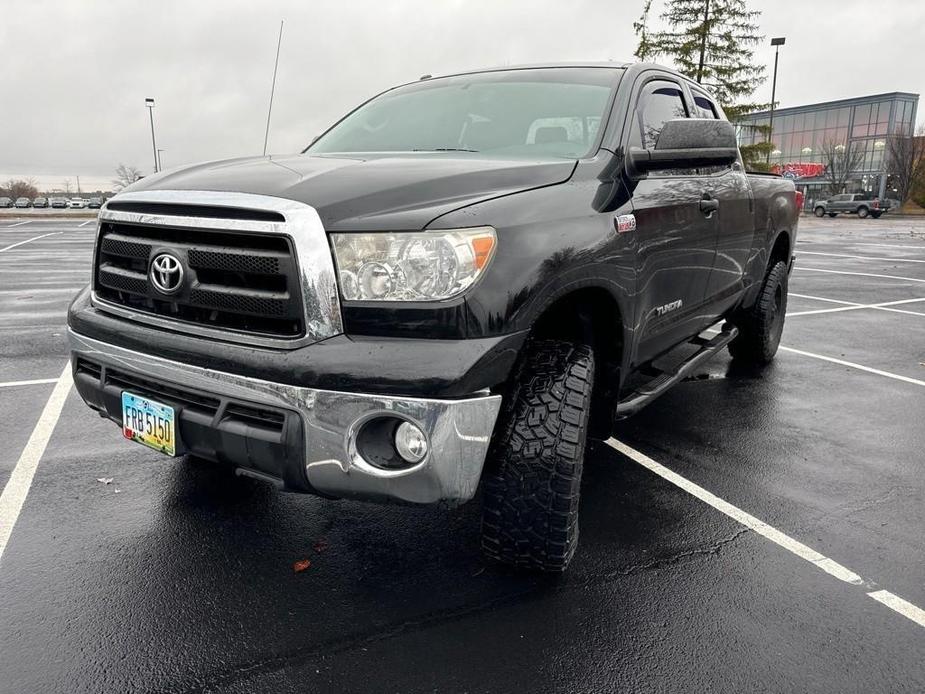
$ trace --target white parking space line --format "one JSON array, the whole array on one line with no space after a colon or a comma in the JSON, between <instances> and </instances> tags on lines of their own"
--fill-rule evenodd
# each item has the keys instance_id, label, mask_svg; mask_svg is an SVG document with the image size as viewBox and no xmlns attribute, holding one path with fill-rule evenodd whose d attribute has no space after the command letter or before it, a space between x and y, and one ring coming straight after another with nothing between
<instances>
[{"instance_id":1,"label":"white parking space line","mask_svg":"<svg viewBox=\"0 0 925 694\"><path fill-rule=\"evenodd\" d=\"M39 239L54 235L60 234L63 232L52 232L38 236L13 244L0 249L0 253L4 252L31 242Z\"/></svg>"},{"instance_id":2,"label":"white parking space line","mask_svg":"<svg viewBox=\"0 0 925 694\"><path fill-rule=\"evenodd\" d=\"M812 295L808 295L791 292L788 291L788 296L826 302L852 306L862 305L853 302L822 297Z\"/></svg>"},{"instance_id":3,"label":"white parking space line","mask_svg":"<svg viewBox=\"0 0 925 694\"><path fill-rule=\"evenodd\" d=\"M916 385L925 387L925 381L889 372L840 359L780 345L779 349L796 354L825 361L893 379Z\"/></svg>"},{"instance_id":4,"label":"white parking space line","mask_svg":"<svg viewBox=\"0 0 925 694\"><path fill-rule=\"evenodd\" d=\"M743 510L708 491L702 487L660 464L651 458L614 438L610 438L605 443L620 453L672 484L795 555L836 578L851 585L866 586L871 585L856 573ZM925 611L885 590L880 590L866 594L925 628Z\"/></svg>"},{"instance_id":5,"label":"white parking space line","mask_svg":"<svg viewBox=\"0 0 925 694\"><path fill-rule=\"evenodd\" d=\"M925 283L925 279L921 278L914 278L881 274L831 270L819 268L807 267L798 264L794 266L794 270L808 271L835 274L881 278L915 282Z\"/></svg>"},{"instance_id":6,"label":"white parking space line","mask_svg":"<svg viewBox=\"0 0 925 694\"><path fill-rule=\"evenodd\" d=\"M786 313L787 317L824 314L829 313L859 310L862 309L875 309L912 315L925 316L925 313L900 309L890 308L898 305L925 302L925 298L917 298L871 304L860 304L853 302L842 301L813 296L790 293L789 296L832 303L843 304L838 308L822 309L791 312Z\"/></svg>"},{"instance_id":7,"label":"white parking space line","mask_svg":"<svg viewBox=\"0 0 925 694\"><path fill-rule=\"evenodd\" d=\"M867 595L899 613L923 627L925 627L925 611L913 604L886 590L873 591Z\"/></svg>"},{"instance_id":8,"label":"white parking space line","mask_svg":"<svg viewBox=\"0 0 925 694\"><path fill-rule=\"evenodd\" d=\"M59 418L72 384L71 370L69 362L65 367L38 420L0 496L0 560L1 560L14 526L27 496L37 467L45 450Z\"/></svg>"},{"instance_id":9,"label":"white parking space line","mask_svg":"<svg viewBox=\"0 0 925 694\"><path fill-rule=\"evenodd\" d=\"M60 379L54 378L49 379L38 379L4 382L0 382L0 388L4 388L37 385L44 384L55 383Z\"/></svg>"},{"instance_id":10,"label":"white parking space line","mask_svg":"<svg viewBox=\"0 0 925 694\"><path fill-rule=\"evenodd\" d=\"M96 221L97 220L92 219L84 222L78 225L78 228L81 228Z\"/></svg>"},{"instance_id":11,"label":"white parking space line","mask_svg":"<svg viewBox=\"0 0 925 694\"><path fill-rule=\"evenodd\" d=\"M872 306L858 305L853 306L846 306L835 308L811 310L785 313L787 318L809 315L828 314L838 312L853 311L868 308L872 308Z\"/></svg>"},{"instance_id":12,"label":"white parking space line","mask_svg":"<svg viewBox=\"0 0 925 694\"><path fill-rule=\"evenodd\" d=\"M6 224L6 228L12 228L21 226L26 225L32 222L34 220L26 220L28 221L24 221L7 225Z\"/></svg>"},{"instance_id":13,"label":"white parking space line","mask_svg":"<svg viewBox=\"0 0 925 694\"><path fill-rule=\"evenodd\" d=\"M898 258L876 257L853 255L833 253L815 252L811 251L799 250L800 255L812 255L845 258L867 260L871 260L892 262L925 263L925 260L919 259Z\"/></svg>"},{"instance_id":14,"label":"white parking space line","mask_svg":"<svg viewBox=\"0 0 925 694\"><path fill-rule=\"evenodd\" d=\"M877 247L900 248L921 250L925 251L925 242L921 245L904 245L894 244L872 243L854 242L850 245L873 247Z\"/></svg>"}]
</instances>

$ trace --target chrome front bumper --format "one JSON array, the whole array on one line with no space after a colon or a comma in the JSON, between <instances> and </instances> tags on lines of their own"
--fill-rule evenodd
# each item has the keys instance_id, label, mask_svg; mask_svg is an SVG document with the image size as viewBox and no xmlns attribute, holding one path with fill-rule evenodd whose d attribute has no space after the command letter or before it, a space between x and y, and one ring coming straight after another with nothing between
<instances>
[{"instance_id":1,"label":"chrome front bumper","mask_svg":"<svg viewBox=\"0 0 925 694\"><path fill-rule=\"evenodd\" d=\"M500 396L485 393L462 399L430 399L321 390L264 381L150 356L95 340L68 330L73 361L81 357L94 362L140 375L147 379L206 392L214 395L297 412L303 423L305 476L311 488L325 495L378 501L393 500L415 503L447 502L455 505L471 499L476 490L501 401ZM373 466L358 453L352 439L361 423L378 414L395 416L413 422L426 433L430 450L421 462L408 469L388 470Z\"/></svg>"}]
</instances>

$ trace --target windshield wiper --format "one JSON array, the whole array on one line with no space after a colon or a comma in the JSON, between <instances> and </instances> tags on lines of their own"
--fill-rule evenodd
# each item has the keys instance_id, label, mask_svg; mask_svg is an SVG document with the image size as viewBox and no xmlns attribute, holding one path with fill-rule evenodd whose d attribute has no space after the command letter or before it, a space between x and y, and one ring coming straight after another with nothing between
<instances>
[{"instance_id":1,"label":"windshield wiper","mask_svg":"<svg viewBox=\"0 0 925 694\"><path fill-rule=\"evenodd\" d=\"M414 149L411 151L419 152L423 151L442 152L478 152L478 150L464 148L460 148L440 147L441 148L423 149Z\"/></svg>"}]
</instances>

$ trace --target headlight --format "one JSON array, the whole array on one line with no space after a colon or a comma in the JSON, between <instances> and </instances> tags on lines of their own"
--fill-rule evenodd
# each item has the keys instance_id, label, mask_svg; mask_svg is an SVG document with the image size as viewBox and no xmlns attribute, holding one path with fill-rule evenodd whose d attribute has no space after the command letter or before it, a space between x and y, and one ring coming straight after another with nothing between
<instances>
[{"instance_id":1,"label":"headlight","mask_svg":"<svg viewBox=\"0 0 925 694\"><path fill-rule=\"evenodd\" d=\"M476 281L490 261L496 242L495 230L489 226L468 229L389 233L351 233L331 235L341 292L346 301L433 301L451 298L463 292Z\"/></svg>"}]
</instances>

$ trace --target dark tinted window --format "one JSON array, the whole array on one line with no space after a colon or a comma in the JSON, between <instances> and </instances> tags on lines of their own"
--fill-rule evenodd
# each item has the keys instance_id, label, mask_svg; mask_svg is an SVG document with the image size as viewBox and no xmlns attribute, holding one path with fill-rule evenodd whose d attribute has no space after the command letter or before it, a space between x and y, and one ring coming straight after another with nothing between
<instances>
[{"instance_id":1,"label":"dark tinted window","mask_svg":"<svg viewBox=\"0 0 925 694\"><path fill-rule=\"evenodd\" d=\"M655 148L658 137L665 123L669 120L688 117L681 90L678 86L670 82L655 81L646 85L640 95L638 100L629 145L648 149Z\"/></svg>"},{"instance_id":2,"label":"dark tinted window","mask_svg":"<svg viewBox=\"0 0 925 694\"><path fill-rule=\"evenodd\" d=\"M695 93L694 97L696 116L700 118L715 119L719 118L715 105L706 97Z\"/></svg>"}]
</instances>

